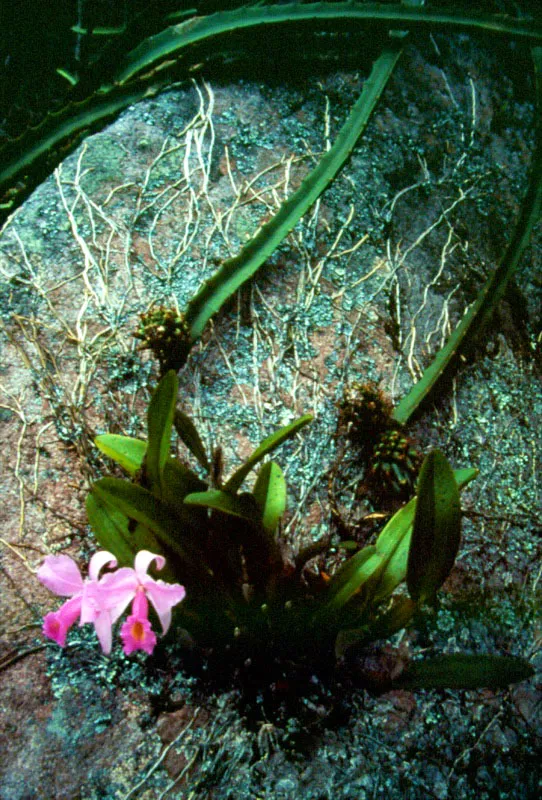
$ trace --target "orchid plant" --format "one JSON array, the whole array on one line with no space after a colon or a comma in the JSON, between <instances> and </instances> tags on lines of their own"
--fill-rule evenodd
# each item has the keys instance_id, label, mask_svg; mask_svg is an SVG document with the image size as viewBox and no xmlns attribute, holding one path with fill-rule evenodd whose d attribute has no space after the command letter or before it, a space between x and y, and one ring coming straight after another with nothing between
<instances>
[{"instance_id":1,"label":"orchid plant","mask_svg":"<svg viewBox=\"0 0 542 800\"><path fill-rule=\"evenodd\" d=\"M474 468L454 470L438 449L427 454L419 473L416 496L410 499L387 523L375 541L345 560L330 576L321 570L317 576L304 570L309 561L329 548L328 539L290 556L281 537L281 520L286 508L286 481L278 463L263 460L283 442L296 435L312 419L308 414L269 436L227 480L207 453L194 423L177 405L178 379L173 369L162 378L152 396L148 412L148 440L110 434L98 436L95 445L128 473L129 480L107 477L95 482L87 499L89 522L103 549L91 558L88 578L83 579L75 563L65 555L47 557L37 576L54 593L69 598L59 610L45 615L44 634L63 646L71 624L93 623L104 653L111 651L112 628L132 602L131 613L119 629L126 655L140 649L151 655L157 642L148 617L150 600L165 633L170 627L173 607L184 601L176 613L176 627L207 655L243 665L254 661L312 665L343 663L408 625L423 606L432 603L451 570L459 548L461 515L459 491L478 474ZM361 685L378 690L427 684L468 688L479 685L501 686L531 676L530 664L515 657L452 655L393 667L376 688L370 677L357 670ZM170 453L173 428L207 475L207 481ZM240 491L246 478L259 465L259 471L251 491ZM154 564L170 582L157 580L147 573ZM105 566L115 569L100 576Z\"/></svg>"}]
</instances>

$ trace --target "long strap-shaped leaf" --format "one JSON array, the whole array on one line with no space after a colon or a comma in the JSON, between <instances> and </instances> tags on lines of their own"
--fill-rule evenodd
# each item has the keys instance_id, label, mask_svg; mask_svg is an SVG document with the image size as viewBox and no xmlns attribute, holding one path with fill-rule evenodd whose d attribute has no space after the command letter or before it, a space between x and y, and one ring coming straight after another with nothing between
<instances>
[{"instance_id":1,"label":"long strap-shaped leaf","mask_svg":"<svg viewBox=\"0 0 542 800\"><path fill-rule=\"evenodd\" d=\"M481 655L456 653L437 656L413 663L393 682L393 688L460 689L475 689L484 687L497 688L504 688L513 683L529 679L535 671L528 661L519 657L481 654Z\"/></svg>"},{"instance_id":2,"label":"long strap-shaped leaf","mask_svg":"<svg viewBox=\"0 0 542 800\"><path fill-rule=\"evenodd\" d=\"M145 459L145 467L152 491L161 497L162 489L162 475L171 447L171 433L172 429L178 390L178 378L174 371L170 369L160 381L151 398L147 414L148 436L148 444Z\"/></svg>"},{"instance_id":3,"label":"long strap-shaped leaf","mask_svg":"<svg viewBox=\"0 0 542 800\"><path fill-rule=\"evenodd\" d=\"M398 423L405 424L433 389L460 349L464 350L469 347L487 322L505 292L508 283L518 266L524 251L529 242L532 230L540 217L542 206L542 47L532 48L535 71L537 98L536 106L538 115L537 141L533 158L529 185L521 209L520 216L511 239L500 264L484 285L475 302L420 379L394 410L393 417Z\"/></svg>"},{"instance_id":4,"label":"long strap-shaped leaf","mask_svg":"<svg viewBox=\"0 0 542 800\"><path fill-rule=\"evenodd\" d=\"M180 50L206 39L213 38L238 30L273 24L308 22L372 22L385 24L386 28L412 29L416 27L435 26L467 31L479 31L533 40L542 39L542 29L531 19L522 20L500 15L470 13L396 5L348 2L319 2L303 4L298 3L240 8L234 11L222 12L194 19L169 28L148 39L128 54L125 66L115 79L119 82L126 82L142 70L151 68L156 63L177 54Z\"/></svg>"},{"instance_id":5,"label":"long strap-shaped leaf","mask_svg":"<svg viewBox=\"0 0 542 800\"><path fill-rule=\"evenodd\" d=\"M248 458L234 473L228 480L224 487L225 491L232 493L237 492L246 477L254 467L279 446L293 436L313 419L312 415L308 414L279 429L263 440L260 444L251 454Z\"/></svg>"},{"instance_id":6,"label":"long strap-shaped leaf","mask_svg":"<svg viewBox=\"0 0 542 800\"><path fill-rule=\"evenodd\" d=\"M418 480L418 491L413 529L409 551L406 580L409 593L414 600L420 603L434 600L437 592L452 569L460 545L461 513L459 491L452 468L440 450L433 450L424 459Z\"/></svg>"},{"instance_id":7,"label":"long strap-shaped leaf","mask_svg":"<svg viewBox=\"0 0 542 800\"><path fill-rule=\"evenodd\" d=\"M41 179L75 148L82 134L89 129L96 130L119 111L145 96L159 91L171 82L157 74L163 61L174 56L177 60L199 43L203 46L203 52L198 53L199 61L204 61L207 53L219 51L221 38L228 45L228 34L237 29L280 23L291 24L302 21L329 25L344 22L376 23L388 27L445 27L472 32L479 31L528 39L533 42L542 41L542 26L528 19L520 20L500 15L472 14L375 4L321 2L309 4L294 3L289 5L262 6L218 13L184 22L146 39L126 56L124 65L110 81L102 85L84 101L72 103L45 118L43 122L9 143L1 150L0 191L6 193L0 200L0 223L20 205ZM143 71L142 81L129 82L129 78ZM88 74L82 84L90 87L94 81ZM76 97L81 90L76 86Z\"/></svg>"},{"instance_id":8,"label":"long strap-shaped leaf","mask_svg":"<svg viewBox=\"0 0 542 800\"><path fill-rule=\"evenodd\" d=\"M393 43L383 51L376 61L360 95L330 150L324 154L317 165L303 181L300 187L283 203L278 211L256 234L237 255L224 261L221 267L204 285L189 303L186 310L186 318L193 339L198 338L210 318L238 288L252 276L273 252L331 182L344 164L365 127L401 53L399 43Z\"/></svg>"},{"instance_id":9,"label":"long strap-shaped leaf","mask_svg":"<svg viewBox=\"0 0 542 800\"><path fill-rule=\"evenodd\" d=\"M79 143L81 135L101 127L128 106L154 95L169 85L170 81L161 80L151 84L139 82L109 90L105 93L92 95L84 100L71 103L55 112L51 112L37 125L28 129L19 138L9 141L0 151L2 165L0 169L0 187L6 186L35 164L40 159L46 159L51 171ZM54 150L61 145L65 148L54 157ZM6 207L12 208L12 204L8 203Z\"/></svg>"}]
</instances>

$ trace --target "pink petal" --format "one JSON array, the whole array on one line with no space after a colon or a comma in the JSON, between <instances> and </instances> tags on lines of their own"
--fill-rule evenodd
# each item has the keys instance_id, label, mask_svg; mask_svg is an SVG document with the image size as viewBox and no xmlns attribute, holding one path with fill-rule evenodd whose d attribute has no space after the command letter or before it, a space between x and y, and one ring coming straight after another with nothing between
<instances>
[{"instance_id":1,"label":"pink petal","mask_svg":"<svg viewBox=\"0 0 542 800\"><path fill-rule=\"evenodd\" d=\"M99 588L99 600L101 608L109 611L113 624L119 618L136 594L139 584L135 571L131 568L121 568L115 572L104 575L97 584Z\"/></svg>"},{"instance_id":2,"label":"pink petal","mask_svg":"<svg viewBox=\"0 0 542 800\"><path fill-rule=\"evenodd\" d=\"M112 641L112 623L110 615L107 611L103 611L98 614L93 623L103 652L108 655L111 651Z\"/></svg>"},{"instance_id":3,"label":"pink petal","mask_svg":"<svg viewBox=\"0 0 542 800\"><path fill-rule=\"evenodd\" d=\"M44 635L54 640L62 647L65 645L67 633L69 629L75 622L80 615L81 605L81 601L80 597L73 597L67 601L55 612L48 613L44 618L43 629Z\"/></svg>"},{"instance_id":4,"label":"pink petal","mask_svg":"<svg viewBox=\"0 0 542 800\"><path fill-rule=\"evenodd\" d=\"M96 581L99 579L99 573L104 566L109 565L113 567L117 567L117 560L114 555L106 551L99 551L93 555L90 561L88 573L91 580Z\"/></svg>"},{"instance_id":5,"label":"pink petal","mask_svg":"<svg viewBox=\"0 0 542 800\"><path fill-rule=\"evenodd\" d=\"M51 612L44 616L42 631L45 636L51 639L63 648L65 645L68 629L68 628L62 624L56 612Z\"/></svg>"},{"instance_id":6,"label":"pink petal","mask_svg":"<svg viewBox=\"0 0 542 800\"><path fill-rule=\"evenodd\" d=\"M143 583L145 591L157 613L161 623L164 635L169 628L171 621L171 608L175 605L183 600L186 594L185 588L179 584L168 584L161 580L155 581L148 576Z\"/></svg>"},{"instance_id":7,"label":"pink petal","mask_svg":"<svg viewBox=\"0 0 542 800\"><path fill-rule=\"evenodd\" d=\"M146 550L137 552L134 563L135 571L139 580L142 582L146 576L149 567L153 561L156 561L156 567L158 570L162 569L166 562L164 557L160 555L154 554Z\"/></svg>"},{"instance_id":8,"label":"pink petal","mask_svg":"<svg viewBox=\"0 0 542 800\"><path fill-rule=\"evenodd\" d=\"M102 609L100 588L97 582L86 580L81 595L81 613L80 624L93 623Z\"/></svg>"},{"instance_id":9,"label":"pink petal","mask_svg":"<svg viewBox=\"0 0 542 800\"><path fill-rule=\"evenodd\" d=\"M148 618L148 601L144 591L143 587L139 587L136 593L132 606L132 614L140 618Z\"/></svg>"},{"instance_id":10,"label":"pink petal","mask_svg":"<svg viewBox=\"0 0 542 800\"><path fill-rule=\"evenodd\" d=\"M71 597L82 591L83 587L83 580L76 564L71 558L65 555L59 555L57 556L47 556L37 572L38 579L50 590L58 595Z\"/></svg>"}]
</instances>

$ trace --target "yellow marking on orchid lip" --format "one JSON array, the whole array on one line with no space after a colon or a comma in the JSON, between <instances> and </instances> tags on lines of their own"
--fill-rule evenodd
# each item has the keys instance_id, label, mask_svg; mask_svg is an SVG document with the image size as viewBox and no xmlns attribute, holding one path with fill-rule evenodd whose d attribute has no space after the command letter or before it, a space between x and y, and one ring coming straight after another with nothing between
<instances>
[{"instance_id":1,"label":"yellow marking on orchid lip","mask_svg":"<svg viewBox=\"0 0 542 800\"><path fill-rule=\"evenodd\" d=\"M131 629L131 634L134 639L139 642L143 642L145 638L145 629L142 623L138 620L132 624Z\"/></svg>"}]
</instances>

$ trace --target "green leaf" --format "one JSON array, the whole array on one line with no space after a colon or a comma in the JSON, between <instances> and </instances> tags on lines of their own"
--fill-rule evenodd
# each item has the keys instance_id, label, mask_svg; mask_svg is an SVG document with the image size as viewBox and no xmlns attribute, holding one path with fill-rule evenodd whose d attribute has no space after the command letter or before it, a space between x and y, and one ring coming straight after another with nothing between
<instances>
[{"instance_id":1,"label":"green leaf","mask_svg":"<svg viewBox=\"0 0 542 800\"><path fill-rule=\"evenodd\" d=\"M188 468L176 459L170 457L166 462L162 475L162 499L174 508L176 513L181 517L186 517L187 512L184 506L184 500L186 496L194 492L203 492L207 490L207 484Z\"/></svg>"},{"instance_id":2,"label":"green leaf","mask_svg":"<svg viewBox=\"0 0 542 800\"><path fill-rule=\"evenodd\" d=\"M145 40L125 57L125 65L117 75L116 80L120 83L131 81L141 70L146 70L202 41L209 40L209 52L216 52L220 45L217 39L235 30L248 29L271 24L311 22L320 29L334 23L354 25L366 22L377 23L386 29L445 28L467 32L479 31L537 41L542 38L541 26L531 19L516 19L503 15L472 13L424 8L412 8L396 5L354 2L324 2L254 5L200 17L169 28ZM261 34L264 42L266 34Z\"/></svg>"},{"instance_id":3,"label":"green leaf","mask_svg":"<svg viewBox=\"0 0 542 800\"><path fill-rule=\"evenodd\" d=\"M375 621L358 628L341 630L337 636L335 644L335 653L337 658L343 657L347 650L355 646L363 646L378 639L386 639L405 627L410 621L416 609L416 604L408 597L402 596L394 599L390 609L383 614Z\"/></svg>"},{"instance_id":4,"label":"green leaf","mask_svg":"<svg viewBox=\"0 0 542 800\"><path fill-rule=\"evenodd\" d=\"M520 657L491 655L450 654L413 662L393 683L394 688L460 689L493 688L505 688L510 684L529 679L534 673L533 666Z\"/></svg>"},{"instance_id":5,"label":"green leaf","mask_svg":"<svg viewBox=\"0 0 542 800\"><path fill-rule=\"evenodd\" d=\"M418 493L407 566L407 587L412 598L420 603L433 600L438 590L452 569L459 547L460 539L461 517L459 490L451 467L443 454L437 449L427 455L421 467L418 483Z\"/></svg>"},{"instance_id":6,"label":"green leaf","mask_svg":"<svg viewBox=\"0 0 542 800\"><path fill-rule=\"evenodd\" d=\"M253 523L259 523L259 510L252 495L246 494L238 495L228 492L215 489L189 494L184 500L185 504L189 506L198 506L207 508L222 512L226 514L244 519Z\"/></svg>"},{"instance_id":7,"label":"green leaf","mask_svg":"<svg viewBox=\"0 0 542 800\"><path fill-rule=\"evenodd\" d=\"M398 511L388 522L378 537L375 545L378 552L389 558L375 591L373 601L378 602L389 596L399 584L405 580L407 571L408 554L410 546L416 503L416 498L412 498L409 502ZM454 477L459 489L462 489L477 476L478 470L471 468L462 468L454 471Z\"/></svg>"},{"instance_id":8,"label":"green leaf","mask_svg":"<svg viewBox=\"0 0 542 800\"><path fill-rule=\"evenodd\" d=\"M286 482L281 468L274 462L267 462L261 469L253 489L253 495L261 511L261 520L264 530L270 535L274 534L286 508Z\"/></svg>"},{"instance_id":9,"label":"green leaf","mask_svg":"<svg viewBox=\"0 0 542 800\"><path fill-rule=\"evenodd\" d=\"M102 478L93 484L91 492L103 502L110 505L129 518L138 521L156 535L157 539L172 550L181 558L186 561L190 560L181 539L182 537L181 522L178 516L174 514L164 502L143 487L115 478Z\"/></svg>"},{"instance_id":10,"label":"green leaf","mask_svg":"<svg viewBox=\"0 0 542 800\"><path fill-rule=\"evenodd\" d=\"M131 539L131 535L128 529L128 517L116 509L112 508L97 495L91 492L86 497L86 509L89 522L98 542L102 548L113 553L121 566L133 566L133 562L138 549Z\"/></svg>"},{"instance_id":11,"label":"green leaf","mask_svg":"<svg viewBox=\"0 0 542 800\"><path fill-rule=\"evenodd\" d=\"M361 645L367 641L368 630L368 626L360 626L362 627L340 630L335 641L335 655L336 659L342 659L348 650L357 645Z\"/></svg>"},{"instance_id":12,"label":"green leaf","mask_svg":"<svg viewBox=\"0 0 542 800\"><path fill-rule=\"evenodd\" d=\"M142 82L135 85L110 87L103 93L99 91L80 101L72 102L57 111L49 113L39 125L30 128L19 138L10 141L1 149L2 159L0 170L0 193L14 186L15 194L5 206L0 206L0 223L19 206L45 175L52 171L57 164L76 148L85 133L103 126L113 117L128 106L144 98L153 96L168 85L169 81L162 79L152 84Z\"/></svg>"},{"instance_id":13,"label":"green leaf","mask_svg":"<svg viewBox=\"0 0 542 800\"><path fill-rule=\"evenodd\" d=\"M199 337L211 316L259 269L332 181L346 161L358 139L361 135L401 53L399 45L395 42L389 45L376 60L370 75L364 83L363 91L353 107L331 148L323 155L317 165L302 182L299 188L283 202L276 214L266 222L237 255L224 261L221 267L202 287L189 303L186 309L186 319L190 327L190 333L193 340Z\"/></svg>"},{"instance_id":14,"label":"green leaf","mask_svg":"<svg viewBox=\"0 0 542 800\"><path fill-rule=\"evenodd\" d=\"M241 467L233 474L224 487L226 491L233 493L237 491L250 471L267 455L277 448L281 444L288 439L293 437L298 431L314 418L310 414L302 417L272 434L264 440Z\"/></svg>"},{"instance_id":15,"label":"green leaf","mask_svg":"<svg viewBox=\"0 0 542 800\"><path fill-rule=\"evenodd\" d=\"M94 441L99 450L116 462L133 477L141 467L148 446L146 441L126 436L114 434L103 434L97 436Z\"/></svg>"},{"instance_id":16,"label":"green leaf","mask_svg":"<svg viewBox=\"0 0 542 800\"><path fill-rule=\"evenodd\" d=\"M77 76L74 75L67 70L62 68L57 68L56 71L60 76L64 78L73 86L77 84L78 80Z\"/></svg>"},{"instance_id":17,"label":"green leaf","mask_svg":"<svg viewBox=\"0 0 542 800\"><path fill-rule=\"evenodd\" d=\"M195 426L191 418L179 409L175 410L173 423L180 438L185 445L196 458L202 467L209 473L210 466L203 443Z\"/></svg>"},{"instance_id":18,"label":"green leaf","mask_svg":"<svg viewBox=\"0 0 542 800\"><path fill-rule=\"evenodd\" d=\"M487 324L519 265L525 249L529 243L533 229L540 218L542 206L542 47L532 47L532 54L535 70L535 74L538 120L536 148L531 161L531 170L528 188L523 201L519 218L502 260L481 289L475 301L443 347L423 373L420 379L398 405L393 412L393 418L401 424L405 424L434 389L441 378L457 359L457 355L471 347Z\"/></svg>"},{"instance_id":19,"label":"green leaf","mask_svg":"<svg viewBox=\"0 0 542 800\"><path fill-rule=\"evenodd\" d=\"M174 370L169 370L160 381L150 400L147 417L148 427L148 445L145 462L146 472L152 489L160 495L162 491L162 473L171 448L171 433L178 391L178 379Z\"/></svg>"},{"instance_id":20,"label":"green leaf","mask_svg":"<svg viewBox=\"0 0 542 800\"><path fill-rule=\"evenodd\" d=\"M339 609L358 593L363 590L365 601L374 605L389 595L406 577L408 554L416 505L415 497L392 517L379 536L375 544L364 548L345 562L333 577L328 587L326 606L327 612ZM455 471L455 479L461 488L476 476L477 470L468 468Z\"/></svg>"},{"instance_id":21,"label":"green leaf","mask_svg":"<svg viewBox=\"0 0 542 800\"><path fill-rule=\"evenodd\" d=\"M131 522L126 515L91 491L87 497L86 505L89 522L99 543L116 557L120 567L125 566L133 567L135 555L141 550L148 550L154 553L162 554L162 548L158 540L147 527L139 523ZM165 580L175 582L176 577L167 564L160 571L160 577Z\"/></svg>"},{"instance_id":22,"label":"green leaf","mask_svg":"<svg viewBox=\"0 0 542 800\"><path fill-rule=\"evenodd\" d=\"M374 545L369 545L350 558L333 577L327 588L327 597L321 612L316 616L327 615L340 609L354 597L359 595L364 590L370 589L369 580L373 586L378 579L380 572L387 561ZM363 600L368 600L366 593Z\"/></svg>"},{"instance_id":23,"label":"green leaf","mask_svg":"<svg viewBox=\"0 0 542 800\"><path fill-rule=\"evenodd\" d=\"M204 62L209 55L228 52L231 47L230 32L245 29L247 38L254 36L253 28L270 24L294 25L306 21L319 30L328 30L334 26L376 24L382 29L399 28L449 29L470 32L480 31L538 42L542 40L541 26L537 21L529 18L517 19L501 15L463 13L393 6L381 3L330 2L300 3L256 6L202 16L168 28L158 34L145 39L125 56L118 72L106 83L99 84L106 68L98 62L95 69L80 77L76 90L83 85L89 94L84 100L72 102L48 116L38 125L29 129L20 137L7 143L2 149L0 172L0 194L13 189L14 194L0 209L0 225L23 201L50 170L75 149L85 132L98 129L121 110L143 98L151 96L170 85L171 77L160 71L161 66L174 57L187 74L193 65L190 55L198 45L197 59ZM344 47L343 38L338 38L338 47Z\"/></svg>"},{"instance_id":24,"label":"green leaf","mask_svg":"<svg viewBox=\"0 0 542 800\"><path fill-rule=\"evenodd\" d=\"M107 26L94 27L91 31L91 35L104 35L109 36L123 34L126 30L126 25L118 26L117 27Z\"/></svg>"}]
</instances>

